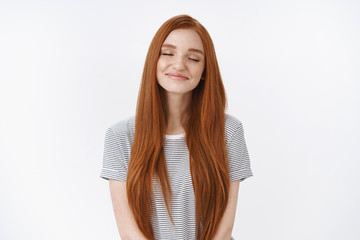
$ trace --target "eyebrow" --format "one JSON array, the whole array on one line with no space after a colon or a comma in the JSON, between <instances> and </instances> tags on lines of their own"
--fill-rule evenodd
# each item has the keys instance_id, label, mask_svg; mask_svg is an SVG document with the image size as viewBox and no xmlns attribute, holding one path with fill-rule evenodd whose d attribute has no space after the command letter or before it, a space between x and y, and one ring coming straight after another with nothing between
<instances>
[{"instance_id":1,"label":"eyebrow","mask_svg":"<svg viewBox=\"0 0 360 240\"><path fill-rule=\"evenodd\" d=\"M194 48L189 48L188 51L200 53L200 54L204 55L204 54L201 50ZM165 47L176 49L176 46L169 44L164 44L163 43L162 48Z\"/></svg>"}]
</instances>

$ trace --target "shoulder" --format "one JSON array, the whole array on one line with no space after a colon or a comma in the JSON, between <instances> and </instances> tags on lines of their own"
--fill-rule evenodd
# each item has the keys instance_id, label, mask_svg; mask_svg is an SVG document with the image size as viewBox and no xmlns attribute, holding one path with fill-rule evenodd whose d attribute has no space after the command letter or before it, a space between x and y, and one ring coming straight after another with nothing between
<instances>
[{"instance_id":1,"label":"shoulder","mask_svg":"<svg viewBox=\"0 0 360 240\"><path fill-rule=\"evenodd\" d=\"M107 132L111 132L117 136L132 136L134 135L135 127L135 116L133 115L122 119L112 124L107 128Z\"/></svg>"},{"instance_id":2,"label":"shoulder","mask_svg":"<svg viewBox=\"0 0 360 240\"><path fill-rule=\"evenodd\" d=\"M243 131L243 128L242 123L240 119L230 114L226 113L225 116L225 128L226 140L228 141L232 137L235 132L239 131Z\"/></svg>"},{"instance_id":3,"label":"shoulder","mask_svg":"<svg viewBox=\"0 0 360 240\"><path fill-rule=\"evenodd\" d=\"M225 127L228 128L238 128L242 126L242 122L236 117L227 113L225 115Z\"/></svg>"}]
</instances>

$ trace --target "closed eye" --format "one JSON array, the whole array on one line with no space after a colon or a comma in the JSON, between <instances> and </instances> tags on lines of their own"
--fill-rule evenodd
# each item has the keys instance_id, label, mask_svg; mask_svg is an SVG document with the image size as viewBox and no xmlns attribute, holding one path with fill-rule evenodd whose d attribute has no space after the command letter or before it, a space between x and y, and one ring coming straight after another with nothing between
<instances>
[{"instance_id":1,"label":"closed eye","mask_svg":"<svg viewBox=\"0 0 360 240\"><path fill-rule=\"evenodd\" d=\"M199 62L201 60L190 58L189 59L196 62ZM170 54L164 53L161 55L173 56L173 54Z\"/></svg>"},{"instance_id":2,"label":"closed eye","mask_svg":"<svg viewBox=\"0 0 360 240\"><path fill-rule=\"evenodd\" d=\"M198 62L200 61L196 59L188 58L194 61Z\"/></svg>"}]
</instances>

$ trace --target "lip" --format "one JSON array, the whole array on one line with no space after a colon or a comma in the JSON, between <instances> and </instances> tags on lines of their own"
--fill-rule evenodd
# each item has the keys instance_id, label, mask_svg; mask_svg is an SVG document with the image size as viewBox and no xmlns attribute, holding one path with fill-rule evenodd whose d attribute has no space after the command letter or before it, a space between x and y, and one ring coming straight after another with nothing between
<instances>
[{"instance_id":1,"label":"lip","mask_svg":"<svg viewBox=\"0 0 360 240\"><path fill-rule=\"evenodd\" d=\"M168 74L164 74L171 78L175 80L185 80L189 79L185 76L181 74L173 73L166 73Z\"/></svg>"}]
</instances>

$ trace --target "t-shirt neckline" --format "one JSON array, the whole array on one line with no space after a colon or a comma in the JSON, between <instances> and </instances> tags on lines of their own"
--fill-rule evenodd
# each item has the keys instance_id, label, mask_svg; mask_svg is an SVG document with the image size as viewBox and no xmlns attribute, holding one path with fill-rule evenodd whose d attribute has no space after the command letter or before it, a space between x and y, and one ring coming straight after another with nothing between
<instances>
[{"instance_id":1,"label":"t-shirt neckline","mask_svg":"<svg viewBox=\"0 0 360 240\"><path fill-rule=\"evenodd\" d=\"M165 134L165 138L168 139L179 139L185 136L185 132L183 133L172 135Z\"/></svg>"}]
</instances>

